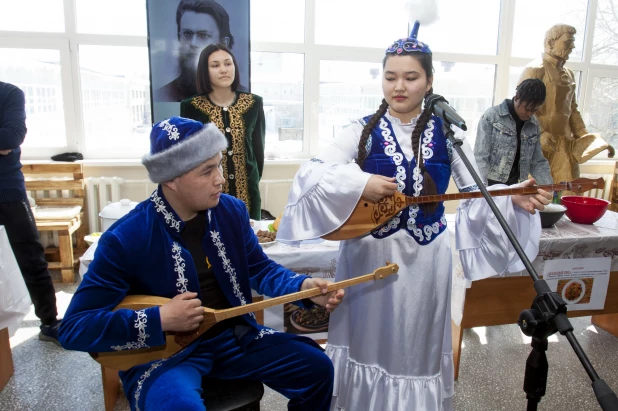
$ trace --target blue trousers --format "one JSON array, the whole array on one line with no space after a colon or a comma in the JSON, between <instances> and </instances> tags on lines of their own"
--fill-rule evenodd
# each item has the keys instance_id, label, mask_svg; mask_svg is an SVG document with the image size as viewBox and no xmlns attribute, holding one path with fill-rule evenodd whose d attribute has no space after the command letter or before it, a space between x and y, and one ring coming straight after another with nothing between
<instances>
[{"instance_id":1,"label":"blue trousers","mask_svg":"<svg viewBox=\"0 0 618 411\"><path fill-rule=\"evenodd\" d=\"M329 411L332 394L334 374L332 362L321 350L299 340L290 340L283 344L278 344L246 352L239 343L230 329L223 333L209 340L203 341L190 356L165 372L156 379L145 394L145 407L146 411L161 410L206 410L202 397L202 377L206 376L223 379L244 379L259 380L289 399L288 410Z\"/></svg>"}]
</instances>

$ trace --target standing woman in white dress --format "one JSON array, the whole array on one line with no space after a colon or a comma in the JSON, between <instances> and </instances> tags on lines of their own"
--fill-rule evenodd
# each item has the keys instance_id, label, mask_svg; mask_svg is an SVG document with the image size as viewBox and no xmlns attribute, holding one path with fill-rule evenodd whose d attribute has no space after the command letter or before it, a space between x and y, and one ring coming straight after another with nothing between
<instances>
[{"instance_id":1,"label":"standing woman in white dress","mask_svg":"<svg viewBox=\"0 0 618 411\"><path fill-rule=\"evenodd\" d=\"M447 410L452 408L453 378L450 301L451 281L451 253L443 203L407 207L382 227L362 237L342 241L335 279L339 281L369 273L389 261L399 264L399 273L378 282L359 285L348 289L346 301L331 315L327 351L335 366L335 382L332 410L375 411ZM409 38L397 40L387 51L383 63L383 101L376 113L359 120L344 130L323 154L302 166L295 178L278 232L278 240L297 240L319 237L341 227L361 197L374 201L398 191L410 196L444 194L452 176L460 191L471 191L477 188L459 156L445 138L442 120L422 108L423 99L432 89L433 78L432 55L428 45L417 39L418 21ZM457 212L457 243L464 266L474 265L477 274L488 276L523 267L484 199L463 200ZM552 197L540 189L538 194L529 196L495 197L496 202L530 258L536 257L540 233L540 221L533 210L542 208ZM472 163L475 159L465 139L463 147ZM535 183L531 180L521 184L528 185Z\"/></svg>"}]
</instances>

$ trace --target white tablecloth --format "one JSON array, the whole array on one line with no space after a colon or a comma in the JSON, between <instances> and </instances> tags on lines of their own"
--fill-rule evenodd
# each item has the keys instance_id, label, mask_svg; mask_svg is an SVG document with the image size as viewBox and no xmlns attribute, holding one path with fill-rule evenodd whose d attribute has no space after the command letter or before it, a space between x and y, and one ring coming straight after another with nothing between
<instances>
[{"instance_id":1,"label":"white tablecloth","mask_svg":"<svg viewBox=\"0 0 618 411\"><path fill-rule=\"evenodd\" d=\"M618 213L607 211L601 219L592 225L577 224L572 222L565 216L553 227L542 229L538 256L531 262L539 277L543 274L545 261L556 259L591 258L600 257L611 257L610 271L618 271ZM447 222L450 233L451 247L453 259L453 288L451 302L452 317L457 326L461 323L465 298L465 290L471 286L471 282L465 279L458 252L455 247L455 215L447 215ZM526 270L508 274L504 276L529 276Z\"/></svg>"},{"instance_id":2,"label":"white tablecloth","mask_svg":"<svg viewBox=\"0 0 618 411\"><path fill-rule=\"evenodd\" d=\"M0 329L8 328L9 332L9 336L13 336L24 317L30 310L31 301L23 278L15 258L6 233L5 227L0 225Z\"/></svg>"}]
</instances>

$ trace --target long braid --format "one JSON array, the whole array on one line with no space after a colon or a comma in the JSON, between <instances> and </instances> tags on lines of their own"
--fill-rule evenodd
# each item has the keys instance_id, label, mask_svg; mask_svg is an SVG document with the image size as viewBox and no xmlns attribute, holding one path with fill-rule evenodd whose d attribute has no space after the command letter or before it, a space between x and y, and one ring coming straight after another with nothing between
<instances>
[{"instance_id":1,"label":"long braid","mask_svg":"<svg viewBox=\"0 0 618 411\"><path fill-rule=\"evenodd\" d=\"M423 177L423 183L422 181L423 188L421 192L422 195L433 195L437 194L437 187L431 176L427 171L425 167L422 148L419 153L419 146L421 143L421 137L432 114L428 107L425 107L417 122L411 138L413 150L415 156L420 154L420 157L416 159ZM439 203L425 203L420 205L420 206L424 213L430 213L434 212ZM432 88L428 93L432 93Z\"/></svg>"},{"instance_id":2,"label":"long braid","mask_svg":"<svg viewBox=\"0 0 618 411\"><path fill-rule=\"evenodd\" d=\"M380 118L385 114L388 107L388 104L384 98L378 110L374 114L365 126L362 131L359 143L358 150L358 154L356 162L361 168L364 162L368 155L367 149L366 145L369 137L372 130L376 125Z\"/></svg>"}]
</instances>

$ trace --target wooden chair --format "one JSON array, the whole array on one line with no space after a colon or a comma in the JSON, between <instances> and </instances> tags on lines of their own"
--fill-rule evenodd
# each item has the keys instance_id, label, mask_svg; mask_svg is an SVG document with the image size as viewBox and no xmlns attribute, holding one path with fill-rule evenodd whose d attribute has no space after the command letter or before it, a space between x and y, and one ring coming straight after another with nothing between
<instances>
[{"instance_id":1,"label":"wooden chair","mask_svg":"<svg viewBox=\"0 0 618 411\"><path fill-rule=\"evenodd\" d=\"M611 184L611 190L609 194L609 199L608 199L611 203L609 207L610 211L618 212L618 160L615 165L613 176Z\"/></svg>"},{"instance_id":2,"label":"wooden chair","mask_svg":"<svg viewBox=\"0 0 618 411\"><path fill-rule=\"evenodd\" d=\"M78 258L88 247L84 240L84 236L88 234L87 221L84 217L85 203L83 169L81 164L62 162L48 164L27 164L22 166L22 171L26 180L26 189L34 199L37 206L33 211L39 232L57 232L58 238L58 247L47 247L45 251L50 270L60 270L63 283L74 283L74 268L78 262ZM73 233L76 237L76 248L74 251ZM82 207L78 210L74 207Z\"/></svg>"},{"instance_id":3,"label":"wooden chair","mask_svg":"<svg viewBox=\"0 0 618 411\"><path fill-rule=\"evenodd\" d=\"M612 184L612 174L596 174L584 173L579 176L582 178L588 178L592 179L603 178L605 182L605 189L596 189L590 190L581 194L582 196L603 199L610 201L611 190Z\"/></svg>"}]
</instances>

